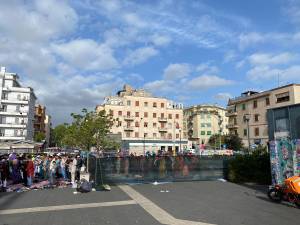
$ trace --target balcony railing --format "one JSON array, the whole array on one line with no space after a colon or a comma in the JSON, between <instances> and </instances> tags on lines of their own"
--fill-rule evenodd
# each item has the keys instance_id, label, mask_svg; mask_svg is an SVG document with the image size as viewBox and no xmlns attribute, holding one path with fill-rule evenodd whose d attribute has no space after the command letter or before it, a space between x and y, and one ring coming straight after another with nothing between
<instances>
[{"instance_id":1,"label":"balcony railing","mask_svg":"<svg viewBox=\"0 0 300 225\"><path fill-rule=\"evenodd\" d=\"M124 118L124 120L134 120L134 117L132 116L125 115Z\"/></svg>"},{"instance_id":2,"label":"balcony railing","mask_svg":"<svg viewBox=\"0 0 300 225\"><path fill-rule=\"evenodd\" d=\"M237 112L235 111L229 111L225 113L225 116L229 117L232 116L237 116Z\"/></svg>"},{"instance_id":3,"label":"balcony railing","mask_svg":"<svg viewBox=\"0 0 300 225\"><path fill-rule=\"evenodd\" d=\"M164 127L160 127L158 128L159 132L167 132L168 130L168 129Z\"/></svg>"},{"instance_id":4,"label":"balcony railing","mask_svg":"<svg viewBox=\"0 0 300 225\"><path fill-rule=\"evenodd\" d=\"M158 121L163 122L167 122L167 118L164 117L160 117L159 116Z\"/></svg>"},{"instance_id":5,"label":"balcony railing","mask_svg":"<svg viewBox=\"0 0 300 225\"><path fill-rule=\"evenodd\" d=\"M134 129L134 127L132 126L125 126L123 127L125 131L133 131Z\"/></svg>"},{"instance_id":6,"label":"balcony railing","mask_svg":"<svg viewBox=\"0 0 300 225\"><path fill-rule=\"evenodd\" d=\"M228 129L237 129L239 126L236 124L228 124Z\"/></svg>"}]
</instances>

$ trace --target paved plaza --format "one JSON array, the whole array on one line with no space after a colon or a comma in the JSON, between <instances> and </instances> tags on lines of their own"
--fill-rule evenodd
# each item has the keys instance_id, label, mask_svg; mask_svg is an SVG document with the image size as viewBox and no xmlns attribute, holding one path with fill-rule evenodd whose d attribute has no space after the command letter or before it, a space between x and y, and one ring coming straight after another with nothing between
<instances>
[{"instance_id":1,"label":"paved plaza","mask_svg":"<svg viewBox=\"0 0 300 225\"><path fill-rule=\"evenodd\" d=\"M259 186L243 186L227 182L215 181L203 181L199 182L182 182L161 184L157 185L149 184L112 186L111 192L93 192L85 194L73 194L74 190L69 188L63 189L41 190L18 193L0 193L0 225L36 225L40 224L47 225L63 225L70 224L75 225L122 224L126 225L139 224L143 225L168 224L200 224L238 225L242 224L249 225L258 224L265 225L298 224L300 217L299 209L286 204L276 204L269 201L266 195L267 187Z\"/></svg>"}]
</instances>

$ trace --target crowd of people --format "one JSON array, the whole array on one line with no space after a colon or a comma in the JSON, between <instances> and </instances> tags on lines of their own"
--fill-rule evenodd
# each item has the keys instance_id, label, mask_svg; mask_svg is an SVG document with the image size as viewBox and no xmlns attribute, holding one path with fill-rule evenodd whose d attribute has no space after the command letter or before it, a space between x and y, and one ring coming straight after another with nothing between
<instances>
[{"instance_id":1,"label":"crowd of people","mask_svg":"<svg viewBox=\"0 0 300 225\"><path fill-rule=\"evenodd\" d=\"M85 159L79 155L63 155L59 154L53 155L49 155L41 154L37 155L27 154L19 154L13 153L9 155L0 155L0 191L4 191L10 186L8 185L22 184L28 188L34 187L34 184L43 181L48 181L49 185L52 187L56 185L58 180L61 181L69 182L73 184L80 180L80 172L85 166Z\"/></svg>"}]
</instances>

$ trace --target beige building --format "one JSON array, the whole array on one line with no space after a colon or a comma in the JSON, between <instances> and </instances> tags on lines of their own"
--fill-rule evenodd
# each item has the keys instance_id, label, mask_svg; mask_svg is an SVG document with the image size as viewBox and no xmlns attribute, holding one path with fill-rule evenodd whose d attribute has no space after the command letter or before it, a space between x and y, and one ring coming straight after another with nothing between
<instances>
[{"instance_id":1,"label":"beige building","mask_svg":"<svg viewBox=\"0 0 300 225\"><path fill-rule=\"evenodd\" d=\"M106 97L103 104L96 107L96 111L104 110L113 117L115 121L110 133L122 135L122 149L131 152L139 154L149 151L157 152L158 150L178 152L181 149L186 148L187 140L182 136L183 114L183 104L176 104L173 102L164 98L153 97L151 94L141 89L136 90L126 84L123 89L124 90L119 91L116 96L112 96Z\"/></svg>"},{"instance_id":2,"label":"beige building","mask_svg":"<svg viewBox=\"0 0 300 225\"><path fill-rule=\"evenodd\" d=\"M215 105L208 105L202 104L204 105L198 105L189 107L184 109L184 130L187 136L189 141L191 141L195 145L207 144L210 137L214 134L227 134L228 132L227 126L228 122L228 118L225 116L226 112L225 108Z\"/></svg>"},{"instance_id":3,"label":"beige building","mask_svg":"<svg viewBox=\"0 0 300 225\"><path fill-rule=\"evenodd\" d=\"M240 97L234 98L229 100L227 110L227 115L229 118L229 125L228 123L229 132L233 134L237 134L242 139L245 146L248 147L248 137L250 141L250 145L255 144L263 144L265 145L268 141L267 109L295 104L300 103L300 84L292 84L272 89L267 91L259 92L249 91L242 93Z\"/></svg>"}]
</instances>

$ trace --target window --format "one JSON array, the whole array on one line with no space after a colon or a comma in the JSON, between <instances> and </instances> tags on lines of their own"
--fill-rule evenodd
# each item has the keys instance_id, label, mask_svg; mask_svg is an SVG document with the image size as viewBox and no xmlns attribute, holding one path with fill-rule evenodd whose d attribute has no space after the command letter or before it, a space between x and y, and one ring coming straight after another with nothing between
<instances>
[{"instance_id":1,"label":"window","mask_svg":"<svg viewBox=\"0 0 300 225\"><path fill-rule=\"evenodd\" d=\"M161 108L164 108L164 103L161 103Z\"/></svg>"},{"instance_id":2,"label":"window","mask_svg":"<svg viewBox=\"0 0 300 225\"><path fill-rule=\"evenodd\" d=\"M155 102L153 102L153 107L157 108L155 107L157 107L157 103Z\"/></svg>"},{"instance_id":3,"label":"window","mask_svg":"<svg viewBox=\"0 0 300 225\"><path fill-rule=\"evenodd\" d=\"M212 132L211 131L207 131L207 135L211 135Z\"/></svg>"},{"instance_id":4,"label":"window","mask_svg":"<svg viewBox=\"0 0 300 225\"><path fill-rule=\"evenodd\" d=\"M148 136L148 133L144 133L144 138Z\"/></svg>"},{"instance_id":5,"label":"window","mask_svg":"<svg viewBox=\"0 0 300 225\"><path fill-rule=\"evenodd\" d=\"M211 127L211 123L207 123L206 125L207 127Z\"/></svg>"},{"instance_id":6,"label":"window","mask_svg":"<svg viewBox=\"0 0 300 225\"><path fill-rule=\"evenodd\" d=\"M254 117L255 122L258 122L259 120L259 114L255 114Z\"/></svg>"},{"instance_id":7,"label":"window","mask_svg":"<svg viewBox=\"0 0 300 225\"><path fill-rule=\"evenodd\" d=\"M130 117L130 111L127 111L127 117Z\"/></svg>"},{"instance_id":8,"label":"window","mask_svg":"<svg viewBox=\"0 0 300 225\"><path fill-rule=\"evenodd\" d=\"M255 128L254 129L255 136L259 136L259 128L257 127Z\"/></svg>"},{"instance_id":9,"label":"window","mask_svg":"<svg viewBox=\"0 0 300 225\"><path fill-rule=\"evenodd\" d=\"M148 112L144 112L144 117L147 118L148 116Z\"/></svg>"},{"instance_id":10,"label":"window","mask_svg":"<svg viewBox=\"0 0 300 225\"><path fill-rule=\"evenodd\" d=\"M211 117L211 115L209 113L207 116L207 119L210 119Z\"/></svg>"},{"instance_id":11,"label":"window","mask_svg":"<svg viewBox=\"0 0 300 225\"><path fill-rule=\"evenodd\" d=\"M139 112L135 112L135 117L139 117Z\"/></svg>"},{"instance_id":12,"label":"window","mask_svg":"<svg viewBox=\"0 0 300 225\"><path fill-rule=\"evenodd\" d=\"M138 138L139 137L139 133L137 132L135 132L135 138Z\"/></svg>"},{"instance_id":13,"label":"window","mask_svg":"<svg viewBox=\"0 0 300 225\"><path fill-rule=\"evenodd\" d=\"M168 114L168 119L172 119L172 114Z\"/></svg>"},{"instance_id":14,"label":"window","mask_svg":"<svg viewBox=\"0 0 300 225\"><path fill-rule=\"evenodd\" d=\"M179 134L176 134L176 139L180 138L179 137Z\"/></svg>"},{"instance_id":15,"label":"window","mask_svg":"<svg viewBox=\"0 0 300 225\"><path fill-rule=\"evenodd\" d=\"M242 104L242 110L246 110L246 104Z\"/></svg>"},{"instance_id":16,"label":"window","mask_svg":"<svg viewBox=\"0 0 300 225\"><path fill-rule=\"evenodd\" d=\"M139 107L137 106L139 106L139 101L135 101L135 106Z\"/></svg>"},{"instance_id":17,"label":"window","mask_svg":"<svg viewBox=\"0 0 300 225\"><path fill-rule=\"evenodd\" d=\"M131 101L129 99L127 102L127 106L131 106Z\"/></svg>"},{"instance_id":18,"label":"window","mask_svg":"<svg viewBox=\"0 0 300 225\"><path fill-rule=\"evenodd\" d=\"M201 127L205 127L205 123L201 123Z\"/></svg>"},{"instance_id":19,"label":"window","mask_svg":"<svg viewBox=\"0 0 300 225\"><path fill-rule=\"evenodd\" d=\"M164 118L164 113L161 113L161 118Z\"/></svg>"},{"instance_id":20,"label":"window","mask_svg":"<svg viewBox=\"0 0 300 225\"><path fill-rule=\"evenodd\" d=\"M144 102L144 107L148 107L148 102Z\"/></svg>"},{"instance_id":21,"label":"window","mask_svg":"<svg viewBox=\"0 0 300 225\"><path fill-rule=\"evenodd\" d=\"M285 92L285 93L278 94L276 95L277 101L277 103L286 102L290 100L289 92Z\"/></svg>"},{"instance_id":22,"label":"window","mask_svg":"<svg viewBox=\"0 0 300 225\"><path fill-rule=\"evenodd\" d=\"M156 118L157 114L155 113L153 113L153 118Z\"/></svg>"},{"instance_id":23,"label":"window","mask_svg":"<svg viewBox=\"0 0 300 225\"><path fill-rule=\"evenodd\" d=\"M121 116L122 116L122 111L118 111L118 115Z\"/></svg>"},{"instance_id":24,"label":"window","mask_svg":"<svg viewBox=\"0 0 300 225\"><path fill-rule=\"evenodd\" d=\"M168 133L168 139L172 139L172 134L170 133Z\"/></svg>"},{"instance_id":25,"label":"window","mask_svg":"<svg viewBox=\"0 0 300 225\"><path fill-rule=\"evenodd\" d=\"M201 119L205 119L205 117L204 113L201 113Z\"/></svg>"},{"instance_id":26,"label":"window","mask_svg":"<svg viewBox=\"0 0 300 225\"><path fill-rule=\"evenodd\" d=\"M266 106L269 106L270 104L270 100L268 96L265 100L266 104Z\"/></svg>"},{"instance_id":27,"label":"window","mask_svg":"<svg viewBox=\"0 0 300 225\"><path fill-rule=\"evenodd\" d=\"M179 119L179 114L176 114L175 117L177 119Z\"/></svg>"},{"instance_id":28,"label":"window","mask_svg":"<svg viewBox=\"0 0 300 225\"><path fill-rule=\"evenodd\" d=\"M237 130L234 130L234 133L237 137L238 135L238 134Z\"/></svg>"},{"instance_id":29,"label":"window","mask_svg":"<svg viewBox=\"0 0 300 225\"><path fill-rule=\"evenodd\" d=\"M157 138L157 133L153 133L153 138Z\"/></svg>"},{"instance_id":30,"label":"window","mask_svg":"<svg viewBox=\"0 0 300 225\"><path fill-rule=\"evenodd\" d=\"M234 118L234 125L237 125L237 120L238 119Z\"/></svg>"},{"instance_id":31,"label":"window","mask_svg":"<svg viewBox=\"0 0 300 225\"><path fill-rule=\"evenodd\" d=\"M125 134L128 139L130 136L130 132L126 132Z\"/></svg>"},{"instance_id":32,"label":"window","mask_svg":"<svg viewBox=\"0 0 300 225\"><path fill-rule=\"evenodd\" d=\"M205 131L201 131L201 135L205 135Z\"/></svg>"},{"instance_id":33,"label":"window","mask_svg":"<svg viewBox=\"0 0 300 225\"><path fill-rule=\"evenodd\" d=\"M139 122L135 122L135 127L139 127Z\"/></svg>"},{"instance_id":34,"label":"window","mask_svg":"<svg viewBox=\"0 0 300 225\"><path fill-rule=\"evenodd\" d=\"M247 136L247 129L244 129L244 136Z\"/></svg>"},{"instance_id":35,"label":"window","mask_svg":"<svg viewBox=\"0 0 300 225\"><path fill-rule=\"evenodd\" d=\"M257 100L254 100L253 103L253 108L257 108Z\"/></svg>"},{"instance_id":36,"label":"window","mask_svg":"<svg viewBox=\"0 0 300 225\"><path fill-rule=\"evenodd\" d=\"M157 127L157 123L153 123L153 127L156 128Z\"/></svg>"},{"instance_id":37,"label":"window","mask_svg":"<svg viewBox=\"0 0 300 225\"><path fill-rule=\"evenodd\" d=\"M122 122L120 121L118 121L118 123L117 127L121 127L122 126Z\"/></svg>"},{"instance_id":38,"label":"window","mask_svg":"<svg viewBox=\"0 0 300 225\"><path fill-rule=\"evenodd\" d=\"M144 122L144 127L148 127L148 123L146 122Z\"/></svg>"}]
</instances>

